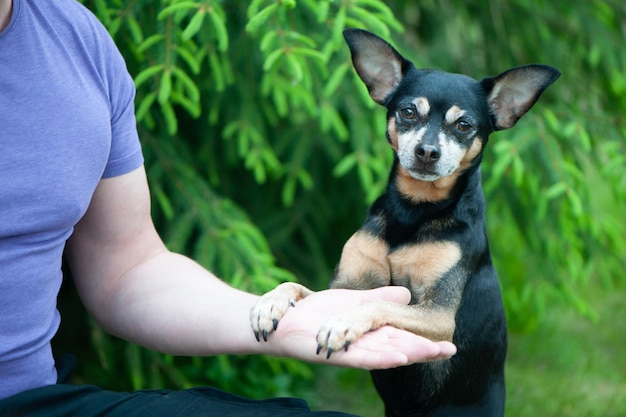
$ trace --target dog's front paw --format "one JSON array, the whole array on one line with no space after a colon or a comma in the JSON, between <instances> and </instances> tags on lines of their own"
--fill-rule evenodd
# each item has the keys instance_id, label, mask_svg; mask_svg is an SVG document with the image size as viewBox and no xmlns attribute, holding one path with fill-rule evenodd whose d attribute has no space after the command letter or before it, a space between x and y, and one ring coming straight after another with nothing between
<instances>
[{"instance_id":1,"label":"dog's front paw","mask_svg":"<svg viewBox=\"0 0 626 417\"><path fill-rule=\"evenodd\" d=\"M350 345L368 331L372 330L372 324L360 317L340 316L329 320L324 323L318 333L316 340L318 344L317 354L324 350L327 352L325 357L330 358L333 352L343 349L347 351Z\"/></svg>"},{"instance_id":2,"label":"dog's front paw","mask_svg":"<svg viewBox=\"0 0 626 417\"><path fill-rule=\"evenodd\" d=\"M290 306L295 306L295 303L308 295L312 292L301 285L294 283L284 283L262 296L250 311L250 322L257 341L262 337L267 342L269 334L276 330L279 322L287 311Z\"/></svg>"}]
</instances>

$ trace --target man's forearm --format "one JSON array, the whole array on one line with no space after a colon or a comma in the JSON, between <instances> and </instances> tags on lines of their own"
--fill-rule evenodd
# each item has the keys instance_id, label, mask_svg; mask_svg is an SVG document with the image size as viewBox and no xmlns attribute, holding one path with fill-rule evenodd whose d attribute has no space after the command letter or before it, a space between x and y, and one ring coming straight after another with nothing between
<instances>
[{"instance_id":1,"label":"man's forearm","mask_svg":"<svg viewBox=\"0 0 626 417\"><path fill-rule=\"evenodd\" d=\"M181 255L163 251L139 264L116 281L90 310L100 324L109 332L143 346L163 352L180 355L210 355L224 353L253 353L260 350L249 324L248 312L259 297L230 287L193 261Z\"/></svg>"}]
</instances>

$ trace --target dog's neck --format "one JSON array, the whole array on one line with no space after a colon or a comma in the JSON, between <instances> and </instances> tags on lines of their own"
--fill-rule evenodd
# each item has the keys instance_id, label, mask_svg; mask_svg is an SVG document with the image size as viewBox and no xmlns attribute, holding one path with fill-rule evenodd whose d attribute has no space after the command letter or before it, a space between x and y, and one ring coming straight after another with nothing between
<instances>
[{"instance_id":1,"label":"dog's neck","mask_svg":"<svg viewBox=\"0 0 626 417\"><path fill-rule=\"evenodd\" d=\"M397 219L399 223L404 224L408 227L417 227L434 219L448 217L457 217L455 212L460 200L477 200L471 205L477 211L471 216L479 219L483 212L484 200L481 188L480 156L477 161L464 171L454 176L452 184L447 184L448 188L441 198L430 201L419 201L413 196L406 194L406 189L399 188L397 179L402 169L395 160L386 193L381 200L384 201L384 210L391 214L391 217ZM411 179L415 182L414 189L420 192L426 189L437 188L437 184L427 183L415 179Z\"/></svg>"}]
</instances>

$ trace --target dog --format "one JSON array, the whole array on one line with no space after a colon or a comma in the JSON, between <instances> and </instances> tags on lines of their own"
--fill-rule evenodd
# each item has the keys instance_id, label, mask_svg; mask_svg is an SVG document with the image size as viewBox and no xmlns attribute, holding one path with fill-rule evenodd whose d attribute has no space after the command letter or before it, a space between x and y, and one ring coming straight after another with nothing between
<instances>
[{"instance_id":1,"label":"dog","mask_svg":"<svg viewBox=\"0 0 626 417\"><path fill-rule=\"evenodd\" d=\"M389 285L408 287L412 296L409 306L388 302L366 303L355 310L331 319L321 328L317 337L318 353L325 350L328 357L335 351L348 348L349 344L366 332L387 325L407 330L435 341L452 341L457 347L457 354L448 360L416 364L393 369L372 371L373 382L384 403L387 417L412 416L503 416L505 396L504 365L507 347L506 319L497 276L490 254L485 226L485 203L481 185L480 163L489 136L492 132L511 128L532 107L544 90L561 75L554 67L536 64L517 67L479 81L467 76L429 69L418 69L385 40L365 30L348 28L344 33L356 72L367 88L372 99L387 108L387 139L395 154L386 192L370 206L364 225L346 242L331 282L331 288L369 289ZM310 290L296 283L285 283L263 296L251 312L251 321L257 340L266 340L290 305L310 294Z\"/></svg>"}]
</instances>

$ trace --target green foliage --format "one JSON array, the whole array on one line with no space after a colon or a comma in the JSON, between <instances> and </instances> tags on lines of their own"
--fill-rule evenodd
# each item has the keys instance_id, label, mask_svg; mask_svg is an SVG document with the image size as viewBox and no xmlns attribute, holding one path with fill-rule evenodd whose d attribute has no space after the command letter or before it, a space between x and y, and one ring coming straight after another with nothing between
<instances>
[{"instance_id":1,"label":"green foliage","mask_svg":"<svg viewBox=\"0 0 626 417\"><path fill-rule=\"evenodd\" d=\"M390 40L418 65L465 73L478 78L531 62L549 63L563 70L563 76L513 130L494 134L488 147L483 170L491 245L500 274L511 327L531 330L541 318L546 306L560 301L593 318L594 309L585 299L585 288L590 285L609 287L623 278L626 237L621 211L626 199L626 178L623 174L626 128L626 56L617 49L624 44L625 5L616 1L505 1L477 2L424 0L420 2L365 0L254 0L248 3L213 0L84 0L112 33L135 79L137 89L136 110L153 195L154 221L171 249L187 253L236 287L261 293L281 281L297 279L314 288L325 287L347 237L359 227L368 204L384 189L392 156L385 140L385 110L375 105L354 73L341 33L345 27L364 27ZM102 384L138 388L146 386L185 386L210 383L255 397L289 393L299 380L309 378L311 369L300 363L269 358L174 358L150 352L113 340L94 327L91 343L102 356L89 370L109 364L104 373L94 373ZM118 362L124 365L122 374L114 375Z\"/></svg>"}]
</instances>

